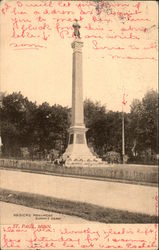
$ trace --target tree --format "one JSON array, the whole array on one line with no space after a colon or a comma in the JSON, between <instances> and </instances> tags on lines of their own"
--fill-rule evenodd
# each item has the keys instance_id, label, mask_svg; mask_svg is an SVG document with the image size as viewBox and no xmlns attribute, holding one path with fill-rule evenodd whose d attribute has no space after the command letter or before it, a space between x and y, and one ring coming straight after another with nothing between
<instances>
[{"instance_id":1,"label":"tree","mask_svg":"<svg viewBox=\"0 0 159 250\"><path fill-rule=\"evenodd\" d=\"M1 126L3 142L4 153L8 155L14 156L19 154L19 148L28 145L30 142L30 136L28 136L28 129L30 132L30 125L26 123L26 120L29 115L33 113L33 109L35 109L36 105L31 102L30 103L26 97L25 99L21 93L17 93L14 92L14 93L3 97L3 105L1 111L1 118L2 124Z\"/></svg>"},{"instance_id":2,"label":"tree","mask_svg":"<svg viewBox=\"0 0 159 250\"><path fill-rule=\"evenodd\" d=\"M25 147L29 148L30 152L33 154L38 152L42 154L52 149L56 149L58 147L60 152L62 153L67 143L67 130L70 124L69 117L70 110L66 107L58 105L51 106L46 102L41 105L37 106L36 103L32 103L19 92L4 96L3 101L3 108L1 108L2 131L2 135L4 147L4 154L12 156L16 156L20 155L20 147Z\"/></svg>"},{"instance_id":3,"label":"tree","mask_svg":"<svg viewBox=\"0 0 159 250\"><path fill-rule=\"evenodd\" d=\"M85 123L86 125L89 129L87 133L87 137L88 141L93 147L96 153L102 156L107 152L110 151L116 151L120 153L121 153L121 113L119 112L115 112L111 111L107 112L105 106L101 105L100 102L92 102L91 100L87 99L84 103L85 119Z\"/></svg>"},{"instance_id":4,"label":"tree","mask_svg":"<svg viewBox=\"0 0 159 250\"><path fill-rule=\"evenodd\" d=\"M157 138L158 114L158 95L156 91L152 90L148 91L142 100L142 105L141 122L143 129L144 130L142 139L143 139L146 148L150 148L152 152L157 153L158 148L157 147Z\"/></svg>"},{"instance_id":5,"label":"tree","mask_svg":"<svg viewBox=\"0 0 159 250\"><path fill-rule=\"evenodd\" d=\"M39 146L42 151L45 149L49 150L58 148L59 147L60 152L62 153L62 152L66 146L67 140L67 130L70 124L69 117L68 112L69 114L69 110L68 108L57 105L50 106L49 104L45 102L37 108L34 120L35 141Z\"/></svg>"},{"instance_id":6,"label":"tree","mask_svg":"<svg viewBox=\"0 0 159 250\"><path fill-rule=\"evenodd\" d=\"M86 99L84 102L84 112L85 124L88 129L88 131L86 135L87 137L88 144L91 144L96 152L99 154L103 153L102 152L102 148L104 143L104 138L102 134L102 130L104 126L105 122L105 118L106 110L105 106L102 106L100 102L94 102L89 99Z\"/></svg>"},{"instance_id":7,"label":"tree","mask_svg":"<svg viewBox=\"0 0 159 250\"><path fill-rule=\"evenodd\" d=\"M129 131L132 143L132 150L134 154L139 154L144 151L150 149L152 153L157 153L157 128L158 106L158 95L156 91L152 90L149 90L145 95L142 100L143 101L135 100L134 100L131 106L130 118Z\"/></svg>"}]
</instances>

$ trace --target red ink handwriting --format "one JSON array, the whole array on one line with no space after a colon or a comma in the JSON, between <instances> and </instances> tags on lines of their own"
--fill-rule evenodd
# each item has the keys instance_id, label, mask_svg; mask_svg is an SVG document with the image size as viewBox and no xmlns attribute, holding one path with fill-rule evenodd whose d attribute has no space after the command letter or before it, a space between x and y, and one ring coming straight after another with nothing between
<instances>
[{"instance_id":1,"label":"red ink handwriting","mask_svg":"<svg viewBox=\"0 0 159 250\"><path fill-rule=\"evenodd\" d=\"M151 19L149 12L145 12L145 7L147 3L143 2L122 2L100 1L97 3L92 1L88 2L60 1L46 1L42 2L36 1L32 2L19 1L2 4L1 11L5 19L6 15L10 16L11 26L9 30L11 30L10 39L10 48L21 47L39 49L46 48L49 42L51 37L60 37L62 40L66 38L73 40L73 30L72 25L76 17L82 27L81 34L91 48L97 51L103 51L104 55L102 57L110 56L107 52L110 50L118 50L119 54L111 55L111 59L118 59L122 60L126 59L143 60L156 60L154 52L157 48L154 37L153 39L149 34L151 29L146 25L151 22L151 27L154 27L153 32L157 29L157 25ZM130 53L135 50L135 56ZM100 43L105 39L105 44ZM141 56L143 52L144 49L144 56Z\"/></svg>"},{"instance_id":2,"label":"red ink handwriting","mask_svg":"<svg viewBox=\"0 0 159 250\"><path fill-rule=\"evenodd\" d=\"M4 16L11 7L7 4L9 3L5 3L1 10L2 14L4 14Z\"/></svg>"},{"instance_id":3,"label":"red ink handwriting","mask_svg":"<svg viewBox=\"0 0 159 250\"><path fill-rule=\"evenodd\" d=\"M127 103L126 98L127 96L124 92L123 97L122 103L125 107Z\"/></svg>"},{"instance_id":4,"label":"red ink handwriting","mask_svg":"<svg viewBox=\"0 0 159 250\"><path fill-rule=\"evenodd\" d=\"M115 58L118 59L125 59L140 60L150 60L157 61L157 58L153 57L140 57L126 56L115 55L109 54L114 60Z\"/></svg>"},{"instance_id":5,"label":"red ink handwriting","mask_svg":"<svg viewBox=\"0 0 159 250\"><path fill-rule=\"evenodd\" d=\"M37 225L31 224L16 224L12 226L3 226L2 233L2 247L6 249L14 248L19 249L29 248L30 249L39 249L37 248L50 249L48 248L55 249L69 248L76 249L102 249L107 248L116 249L120 249L152 248L157 246L157 241L153 239L155 231L153 225L148 225L133 226L128 225L123 227L118 225L118 231L115 225L110 226L106 224L101 224L100 227L98 225L98 230L94 230L93 225L89 227L85 227L84 225L70 225L65 227L58 225L55 228L55 225L41 224Z\"/></svg>"},{"instance_id":6,"label":"red ink handwriting","mask_svg":"<svg viewBox=\"0 0 159 250\"><path fill-rule=\"evenodd\" d=\"M8 45L15 49L33 49L46 48L45 46L37 44L31 44L27 43L29 44L25 43L21 44L13 43L11 43Z\"/></svg>"},{"instance_id":7,"label":"red ink handwriting","mask_svg":"<svg viewBox=\"0 0 159 250\"><path fill-rule=\"evenodd\" d=\"M97 50L105 50L103 49L112 50L124 50L124 48L118 47L114 47L102 46L98 46L98 42L95 40L92 41L93 45L93 48Z\"/></svg>"},{"instance_id":8,"label":"red ink handwriting","mask_svg":"<svg viewBox=\"0 0 159 250\"><path fill-rule=\"evenodd\" d=\"M3 240L4 244L3 247L6 248L20 248L20 244L21 240L19 239L13 239L15 240L8 238L7 237L5 233L3 236Z\"/></svg>"}]
</instances>

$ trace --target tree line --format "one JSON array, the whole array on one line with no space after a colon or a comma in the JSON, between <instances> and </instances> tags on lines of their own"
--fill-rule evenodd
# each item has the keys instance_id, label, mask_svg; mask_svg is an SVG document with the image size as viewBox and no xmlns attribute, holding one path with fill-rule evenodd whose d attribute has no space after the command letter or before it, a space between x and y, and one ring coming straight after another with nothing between
<instances>
[{"instance_id":1,"label":"tree line","mask_svg":"<svg viewBox=\"0 0 159 250\"><path fill-rule=\"evenodd\" d=\"M30 158L37 157L45 158L50 152L61 154L64 152L67 146L68 138L68 128L70 127L71 115L71 109L60 105L56 105L50 106L46 101L40 105L30 101L20 93L13 92L15 93L4 95L2 105L0 109L0 127L2 140L3 144L2 151L4 157L21 157L26 150ZM124 113L125 127L125 151L128 156L130 161L140 161L155 158L158 152L157 145L157 134L158 102L158 93L153 90L149 90L145 95L142 100L134 99L131 105L130 113ZM87 98L84 102L84 109L85 125L89 129L86 135L88 144L101 158L108 152L113 151L122 154L122 113L107 110L107 108L99 102L94 102Z\"/></svg>"}]
</instances>

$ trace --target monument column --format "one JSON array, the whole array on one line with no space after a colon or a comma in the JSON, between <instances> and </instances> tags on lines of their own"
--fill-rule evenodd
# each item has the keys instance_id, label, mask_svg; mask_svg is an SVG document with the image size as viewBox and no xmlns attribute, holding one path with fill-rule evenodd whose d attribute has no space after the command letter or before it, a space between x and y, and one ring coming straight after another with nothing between
<instances>
[{"instance_id":1,"label":"monument column","mask_svg":"<svg viewBox=\"0 0 159 250\"><path fill-rule=\"evenodd\" d=\"M74 40L71 45L72 49L73 49L72 68L72 117L71 126L69 129L69 137L68 146L63 156L65 160L65 165L68 166L82 166L86 166L91 163L95 162L99 161L101 161L95 157L91 152L87 145L86 136L85 134L87 130L87 128L85 128L84 120L83 99L83 87L82 56L82 52L83 42L81 41L79 29L80 29L79 23L78 25L77 20L76 22L73 26L74 30Z\"/></svg>"},{"instance_id":2,"label":"monument column","mask_svg":"<svg viewBox=\"0 0 159 250\"><path fill-rule=\"evenodd\" d=\"M81 125L79 126L84 125L83 108L83 88L82 75L83 77L82 68L82 51L83 43L78 37L72 44L73 52L73 56L72 75L72 126Z\"/></svg>"}]
</instances>

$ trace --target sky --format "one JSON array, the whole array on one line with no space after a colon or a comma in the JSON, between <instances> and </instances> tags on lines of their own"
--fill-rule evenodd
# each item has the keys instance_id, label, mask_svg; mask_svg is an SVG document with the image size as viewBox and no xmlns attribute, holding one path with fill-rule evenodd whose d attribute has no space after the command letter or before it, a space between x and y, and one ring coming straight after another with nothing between
<instances>
[{"instance_id":1,"label":"sky","mask_svg":"<svg viewBox=\"0 0 159 250\"><path fill-rule=\"evenodd\" d=\"M105 1L105 6L96 6L95 1L90 1L88 6L88 1L79 2L75 1L44 2L34 1L3 1L1 4L1 91L8 93L12 93L13 91L20 92L30 100L38 103L47 102L51 105L55 104L71 107L72 75L72 51L71 44L74 39L72 35L73 30L71 28L75 18L79 20L81 27L80 31L82 40L84 44L83 51L83 98L89 98L93 101L98 101L105 105L108 110L121 111L122 107L122 97L125 93L127 103L124 110L128 113L133 99L141 99L149 89L157 89L158 80L157 75L157 43L158 39L157 24L157 3L150 1L136 2L122 1L122 6L119 6L121 1L114 1L115 5L110 2Z\"/></svg>"}]
</instances>

